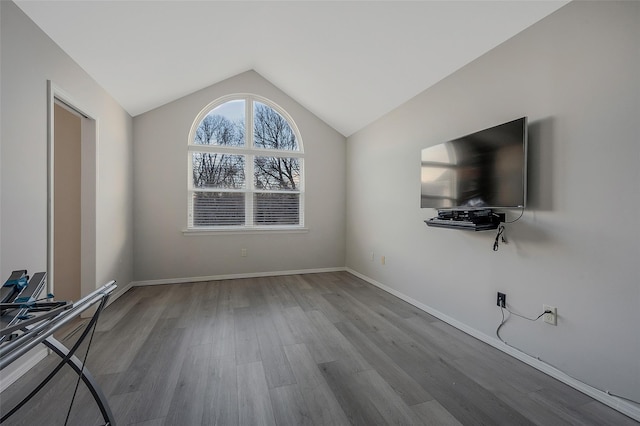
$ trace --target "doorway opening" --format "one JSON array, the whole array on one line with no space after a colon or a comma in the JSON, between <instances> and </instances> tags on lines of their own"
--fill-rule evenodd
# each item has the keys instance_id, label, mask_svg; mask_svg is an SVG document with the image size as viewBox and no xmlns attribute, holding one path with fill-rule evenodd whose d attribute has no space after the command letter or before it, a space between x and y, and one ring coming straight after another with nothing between
<instances>
[{"instance_id":1,"label":"doorway opening","mask_svg":"<svg viewBox=\"0 0 640 426\"><path fill-rule=\"evenodd\" d=\"M49 81L48 86L49 113L48 128L48 216L47 291L54 294L58 300L77 300L96 289L96 202L97 180L97 122L87 110L82 108L69 96Z\"/></svg>"}]
</instances>

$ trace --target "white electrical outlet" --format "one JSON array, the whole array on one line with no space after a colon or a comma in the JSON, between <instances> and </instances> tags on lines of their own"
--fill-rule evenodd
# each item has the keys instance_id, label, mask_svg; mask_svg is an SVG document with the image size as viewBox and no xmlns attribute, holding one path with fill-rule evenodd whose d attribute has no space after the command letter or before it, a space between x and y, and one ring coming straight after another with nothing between
<instances>
[{"instance_id":1,"label":"white electrical outlet","mask_svg":"<svg viewBox=\"0 0 640 426\"><path fill-rule=\"evenodd\" d=\"M248 249L245 248L241 249L241 257L247 257L247 250Z\"/></svg>"},{"instance_id":2,"label":"white electrical outlet","mask_svg":"<svg viewBox=\"0 0 640 426\"><path fill-rule=\"evenodd\" d=\"M372 251L370 254L370 260L373 261L375 260L375 253Z\"/></svg>"},{"instance_id":3,"label":"white electrical outlet","mask_svg":"<svg viewBox=\"0 0 640 426\"><path fill-rule=\"evenodd\" d=\"M555 307L550 306L546 305L543 305L543 311L545 312L550 311L550 313L545 313L543 317L544 322L555 326L557 325L557 308Z\"/></svg>"}]
</instances>

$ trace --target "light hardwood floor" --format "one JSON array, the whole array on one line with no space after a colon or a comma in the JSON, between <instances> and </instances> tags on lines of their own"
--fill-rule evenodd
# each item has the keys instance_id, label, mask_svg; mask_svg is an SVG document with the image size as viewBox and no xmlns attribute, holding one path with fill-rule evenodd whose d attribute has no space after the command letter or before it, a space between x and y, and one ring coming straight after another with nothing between
<instances>
[{"instance_id":1,"label":"light hardwood floor","mask_svg":"<svg viewBox=\"0 0 640 426\"><path fill-rule=\"evenodd\" d=\"M389 294L345 272L337 272L133 288L105 310L98 325L89 354L88 367L99 382L120 425L418 425L637 425L638 423L550 377L465 334ZM6 425L63 425L77 376L67 374L58 376L40 395L7 421ZM51 361L45 360L1 395L1 412L7 412L51 367ZM100 416L89 395L81 386L68 425L100 424Z\"/></svg>"}]
</instances>

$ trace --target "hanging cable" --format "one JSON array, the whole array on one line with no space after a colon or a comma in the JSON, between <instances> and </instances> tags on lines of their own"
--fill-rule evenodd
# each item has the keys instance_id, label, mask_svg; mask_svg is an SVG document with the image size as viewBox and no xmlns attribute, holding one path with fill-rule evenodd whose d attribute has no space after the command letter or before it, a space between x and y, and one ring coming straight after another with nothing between
<instances>
[{"instance_id":1,"label":"hanging cable","mask_svg":"<svg viewBox=\"0 0 640 426\"><path fill-rule=\"evenodd\" d=\"M505 323L506 321L504 313L504 309L501 307L500 306L502 316L502 320L496 330L496 335L500 341L501 341L506 344L508 343L505 340L504 341L500 335L500 330Z\"/></svg>"},{"instance_id":2,"label":"hanging cable","mask_svg":"<svg viewBox=\"0 0 640 426\"><path fill-rule=\"evenodd\" d=\"M522 218L525 209L526 208L522 207L520 215L514 220L512 221L506 221L504 222L508 224L513 223L517 221Z\"/></svg>"},{"instance_id":3,"label":"hanging cable","mask_svg":"<svg viewBox=\"0 0 640 426\"><path fill-rule=\"evenodd\" d=\"M552 311L548 310L546 310L540 314L540 315L535 318L531 318L521 315L517 313L513 312L507 308L505 308L509 314L517 316L526 320L534 322L538 320L544 315L548 313L552 313Z\"/></svg>"},{"instance_id":4,"label":"hanging cable","mask_svg":"<svg viewBox=\"0 0 640 426\"><path fill-rule=\"evenodd\" d=\"M493 251L498 251L499 247L499 244L500 238L502 242L506 244L507 242L505 237L504 236L505 226L501 224L498 228L498 230L494 243L493 247Z\"/></svg>"}]
</instances>

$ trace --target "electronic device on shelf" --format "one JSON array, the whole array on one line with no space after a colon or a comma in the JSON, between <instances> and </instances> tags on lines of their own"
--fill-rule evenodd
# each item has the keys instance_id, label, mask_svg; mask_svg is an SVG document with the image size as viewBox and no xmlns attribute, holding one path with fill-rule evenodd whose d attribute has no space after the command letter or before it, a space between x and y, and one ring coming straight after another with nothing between
<instances>
[{"instance_id":1,"label":"electronic device on shelf","mask_svg":"<svg viewBox=\"0 0 640 426\"><path fill-rule=\"evenodd\" d=\"M452 210L438 210L438 216L424 221L428 226L445 228L449 228L478 231L497 229L501 222L505 222L505 213L501 213L495 212L491 209L459 210L458 209Z\"/></svg>"},{"instance_id":2,"label":"electronic device on shelf","mask_svg":"<svg viewBox=\"0 0 640 426\"><path fill-rule=\"evenodd\" d=\"M442 209L438 211L438 219L459 220L466 220L471 221L482 222L493 221L495 215L500 215L499 213L495 213L492 209L474 209L470 210L460 209Z\"/></svg>"}]
</instances>

